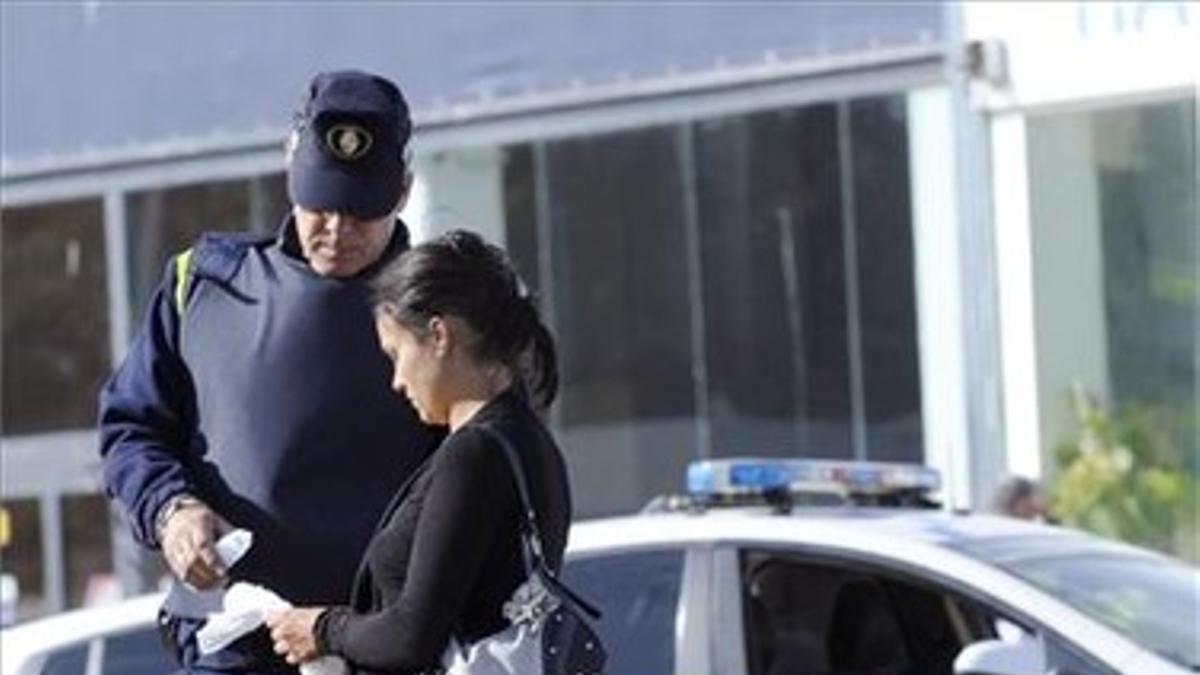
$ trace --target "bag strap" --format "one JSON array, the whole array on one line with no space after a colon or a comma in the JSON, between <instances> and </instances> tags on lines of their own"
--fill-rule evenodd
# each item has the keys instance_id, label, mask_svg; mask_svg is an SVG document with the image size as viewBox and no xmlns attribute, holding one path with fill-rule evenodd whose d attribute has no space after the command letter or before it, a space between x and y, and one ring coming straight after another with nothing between
<instances>
[{"instance_id":1,"label":"bag strap","mask_svg":"<svg viewBox=\"0 0 1200 675\"><path fill-rule=\"evenodd\" d=\"M518 452L504 434L490 425L480 425L480 429L497 441L503 450L512 472L521 503L521 533L527 573L532 576L537 570L554 576L544 558L540 534L537 526L536 513L533 506L524 469L520 461Z\"/></svg>"},{"instance_id":2,"label":"bag strap","mask_svg":"<svg viewBox=\"0 0 1200 675\"><path fill-rule=\"evenodd\" d=\"M522 531L521 535L523 552L527 574L531 578L536 574L540 576L549 590L562 600L566 600L594 619L598 619L602 616L599 610L584 600L559 580L550 567L546 564L541 543L541 539L524 469L516 449L504 434L491 425L484 424L477 427L500 443L511 468L521 502L522 515L521 524Z\"/></svg>"}]
</instances>

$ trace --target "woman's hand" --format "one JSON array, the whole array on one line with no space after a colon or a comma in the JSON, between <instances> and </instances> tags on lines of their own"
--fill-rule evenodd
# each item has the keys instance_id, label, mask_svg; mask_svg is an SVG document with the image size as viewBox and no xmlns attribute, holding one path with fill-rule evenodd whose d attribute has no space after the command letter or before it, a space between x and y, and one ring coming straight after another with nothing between
<instances>
[{"instance_id":1,"label":"woman's hand","mask_svg":"<svg viewBox=\"0 0 1200 675\"><path fill-rule=\"evenodd\" d=\"M269 629L275 652L283 656L289 664L295 665L312 660L318 657L314 628L318 616L324 611L324 607L302 607L267 614L266 622Z\"/></svg>"}]
</instances>

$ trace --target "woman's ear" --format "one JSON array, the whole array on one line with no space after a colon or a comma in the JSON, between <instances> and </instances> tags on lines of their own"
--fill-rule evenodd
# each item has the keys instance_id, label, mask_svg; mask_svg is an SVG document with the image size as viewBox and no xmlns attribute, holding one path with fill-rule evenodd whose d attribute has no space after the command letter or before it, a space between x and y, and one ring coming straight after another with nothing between
<instances>
[{"instance_id":1,"label":"woman's ear","mask_svg":"<svg viewBox=\"0 0 1200 675\"><path fill-rule=\"evenodd\" d=\"M449 323L440 316L435 316L430 318L428 325L428 335L433 344L434 354L440 358L447 356L454 345L454 336Z\"/></svg>"}]
</instances>

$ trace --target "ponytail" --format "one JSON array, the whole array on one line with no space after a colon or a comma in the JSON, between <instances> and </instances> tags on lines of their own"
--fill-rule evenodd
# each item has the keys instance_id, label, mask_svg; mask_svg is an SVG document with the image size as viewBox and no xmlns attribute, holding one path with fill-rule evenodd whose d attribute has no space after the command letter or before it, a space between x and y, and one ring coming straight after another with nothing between
<instances>
[{"instance_id":1,"label":"ponytail","mask_svg":"<svg viewBox=\"0 0 1200 675\"><path fill-rule=\"evenodd\" d=\"M558 391L559 376L555 341L548 329L536 314L536 310L531 299L525 297L520 301L529 306L532 313L532 321L529 325L525 345L516 360L517 367L515 369L534 404L540 410L547 411L555 399Z\"/></svg>"}]
</instances>

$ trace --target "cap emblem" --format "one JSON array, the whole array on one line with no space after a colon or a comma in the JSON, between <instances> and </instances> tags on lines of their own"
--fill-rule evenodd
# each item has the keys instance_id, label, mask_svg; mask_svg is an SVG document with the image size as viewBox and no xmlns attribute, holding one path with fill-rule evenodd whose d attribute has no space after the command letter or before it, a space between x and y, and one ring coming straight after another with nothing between
<instances>
[{"instance_id":1,"label":"cap emblem","mask_svg":"<svg viewBox=\"0 0 1200 675\"><path fill-rule=\"evenodd\" d=\"M363 157L369 150L373 142L373 138L367 130L360 126L352 124L339 124L329 129L325 137L326 144L330 151L338 158L345 161L354 161Z\"/></svg>"}]
</instances>

